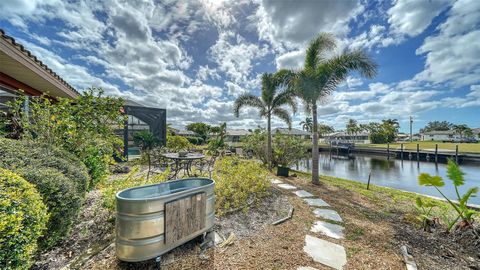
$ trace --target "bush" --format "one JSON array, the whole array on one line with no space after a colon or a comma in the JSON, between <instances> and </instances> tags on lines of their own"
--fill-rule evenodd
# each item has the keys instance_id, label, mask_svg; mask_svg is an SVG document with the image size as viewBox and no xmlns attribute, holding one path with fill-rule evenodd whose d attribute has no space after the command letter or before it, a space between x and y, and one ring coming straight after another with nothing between
<instances>
[{"instance_id":1,"label":"bush","mask_svg":"<svg viewBox=\"0 0 480 270\"><path fill-rule=\"evenodd\" d=\"M99 183L106 180L109 174L109 165L114 162L110 154L102 153L101 150L94 146L89 146L85 152L85 156L82 161L88 169L88 173L90 176L90 181L88 185L90 191L92 189Z\"/></svg>"},{"instance_id":2,"label":"bush","mask_svg":"<svg viewBox=\"0 0 480 270\"><path fill-rule=\"evenodd\" d=\"M270 186L270 182L267 178L268 174L267 170L262 167L260 163L249 160L243 160L233 157L224 157L216 162L212 177L215 181L215 207L218 215L222 215L230 211L238 209L247 210L251 204L256 203L263 197L267 195L267 191Z\"/></svg>"},{"instance_id":3,"label":"bush","mask_svg":"<svg viewBox=\"0 0 480 270\"><path fill-rule=\"evenodd\" d=\"M111 211L115 211L116 207L116 193L124 189L138 186L159 183L166 181L170 172L168 169L160 174L156 174L148 178L146 173L139 173L139 167L134 167L126 177L122 178L117 178L113 179L102 184L102 196L103 204L107 209Z\"/></svg>"},{"instance_id":4,"label":"bush","mask_svg":"<svg viewBox=\"0 0 480 270\"><path fill-rule=\"evenodd\" d=\"M34 186L16 174L4 169L0 169L0 265L0 269L29 269L32 263L31 257L36 253L37 247L37 240L44 232L48 218L47 208L43 203L41 198Z\"/></svg>"},{"instance_id":5,"label":"bush","mask_svg":"<svg viewBox=\"0 0 480 270\"><path fill-rule=\"evenodd\" d=\"M83 198L87 189L89 181L89 176L86 167L72 154L61 149L44 144L0 138L0 166L15 171L26 167L43 168L53 168L58 170L61 172L74 183L77 191Z\"/></svg>"},{"instance_id":6,"label":"bush","mask_svg":"<svg viewBox=\"0 0 480 270\"><path fill-rule=\"evenodd\" d=\"M274 164L285 167L289 167L303 158L307 156L307 147L302 139L287 135L276 132L273 142L273 160Z\"/></svg>"},{"instance_id":7,"label":"bush","mask_svg":"<svg viewBox=\"0 0 480 270\"><path fill-rule=\"evenodd\" d=\"M74 183L57 170L52 168L41 168L39 169L27 168L19 172L25 179L36 186L36 188L41 195L44 203L48 208L50 215L50 219L47 225L48 233L40 242L41 249L49 249L69 235L74 221L81 207L82 200L77 194Z\"/></svg>"},{"instance_id":8,"label":"bush","mask_svg":"<svg viewBox=\"0 0 480 270\"><path fill-rule=\"evenodd\" d=\"M167 142L166 146L169 150L174 151L179 151L187 149L191 147L192 146L190 142L187 139L187 138L180 136L167 136Z\"/></svg>"}]
</instances>

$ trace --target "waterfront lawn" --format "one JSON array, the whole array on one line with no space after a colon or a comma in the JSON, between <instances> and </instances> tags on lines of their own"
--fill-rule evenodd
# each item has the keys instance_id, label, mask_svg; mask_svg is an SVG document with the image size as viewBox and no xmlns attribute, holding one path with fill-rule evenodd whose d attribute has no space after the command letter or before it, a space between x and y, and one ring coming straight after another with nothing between
<instances>
[{"instance_id":1,"label":"waterfront lawn","mask_svg":"<svg viewBox=\"0 0 480 270\"><path fill-rule=\"evenodd\" d=\"M418 143L421 151L426 149L431 150L435 150L435 145L438 144L438 150L455 150L457 144L459 147L459 152L465 152L480 153L480 143L447 143L432 141L415 141L413 142L403 142L404 149L416 150L417 145ZM387 144L357 144L357 146L364 147L368 147L387 148ZM402 142L395 143L391 143L390 146L391 149L400 149Z\"/></svg>"}]
</instances>

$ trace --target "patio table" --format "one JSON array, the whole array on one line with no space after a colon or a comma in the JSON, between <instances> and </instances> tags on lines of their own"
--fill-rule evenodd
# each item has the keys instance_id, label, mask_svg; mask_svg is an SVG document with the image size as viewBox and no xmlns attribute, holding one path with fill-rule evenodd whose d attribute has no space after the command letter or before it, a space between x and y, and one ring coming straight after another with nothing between
<instances>
[{"instance_id":1,"label":"patio table","mask_svg":"<svg viewBox=\"0 0 480 270\"><path fill-rule=\"evenodd\" d=\"M173 178L177 178L178 173L183 169L185 169L184 170L188 176L190 176L192 163L197 160L204 159L205 155L198 153L187 153L187 155L183 156L184 155L179 155L179 153L165 153L161 155L165 158L173 160L175 163L175 168L173 168L174 171Z\"/></svg>"}]
</instances>

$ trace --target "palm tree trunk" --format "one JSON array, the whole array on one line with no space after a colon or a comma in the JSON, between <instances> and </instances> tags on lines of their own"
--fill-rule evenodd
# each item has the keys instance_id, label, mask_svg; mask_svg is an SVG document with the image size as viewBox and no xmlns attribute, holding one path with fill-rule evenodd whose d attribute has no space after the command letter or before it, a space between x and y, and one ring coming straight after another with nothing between
<instances>
[{"instance_id":1,"label":"palm tree trunk","mask_svg":"<svg viewBox=\"0 0 480 270\"><path fill-rule=\"evenodd\" d=\"M318 137L318 130L317 111L317 107L316 102L312 105L313 127L313 137L312 158L312 184L317 185L319 185L319 158Z\"/></svg>"},{"instance_id":2,"label":"palm tree trunk","mask_svg":"<svg viewBox=\"0 0 480 270\"><path fill-rule=\"evenodd\" d=\"M267 162L269 169L271 169L273 164L272 163L272 143L271 124L271 114L268 114L267 119Z\"/></svg>"}]
</instances>

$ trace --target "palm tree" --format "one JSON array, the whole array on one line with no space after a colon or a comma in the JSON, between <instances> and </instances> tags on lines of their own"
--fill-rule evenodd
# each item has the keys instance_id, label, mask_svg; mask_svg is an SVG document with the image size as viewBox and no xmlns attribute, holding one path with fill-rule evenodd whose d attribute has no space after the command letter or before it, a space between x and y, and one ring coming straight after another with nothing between
<instances>
[{"instance_id":1,"label":"palm tree","mask_svg":"<svg viewBox=\"0 0 480 270\"><path fill-rule=\"evenodd\" d=\"M313 126L312 118L307 116L305 120L300 122L300 125L302 125L302 129L308 132L312 132Z\"/></svg>"},{"instance_id":2,"label":"palm tree","mask_svg":"<svg viewBox=\"0 0 480 270\"><path fill-rule=\"evenodd\" d=\"M261 96L259 97L247 93L240 96L234 101L234 113L236 117L239 117L240 109L243 107L251 107L259 109L260 117L265 117L267 120L267 162L270 169L272 165L272 147L271 124L271 120L272 116L276 116L288 124L290 129L292 120L288 111L282 105L289 105L295 114L297 106L293 96L293 92L289 89L284 87L284 83L283 79L278 77L276 74L264 73L262 76L262 83Z\"/></svg>"},{"instance_id":3,"label":"palm tree","mask_svg":"<svg viewBox=\"0 0 480 270\"><path fill-rule=\"evenodd\" d=\"M349 119L346 125L346 133L351 135L355 135L357 134L359 129L358 124L358 122L354 119ZM354 136L354 140L356 139Z\"/></svg>"},{"instance_id":4,"label":"palm tree","mask_svg":"<svg viewBox=\"0 0 480 270\"><path fill-rule=\"evenodd\" d=\"M318 127L318 133L320 137L324 137L322 136L326 134L333 133L335 131L333 127L325 124L319 124Z\"/></svg>"},{"instance_id":5,"label":"palm tree","mask_svg":"<svg viewBox=\"0 0 480 270\"><path fill-rule=\"evenodd\" d=\"M307 111L312 114L313 124L312 174L312 184L319 184L319 166L318 161L319 157L318 146L318 129L317 102L322 100L333 92L339 84L345 80L348 74L352 71L358 71L360 75L369 78L375 77L377 70L377 65L364 51L360 50L346 51L338 55L328 58L326 57L326 53L331 52L336 48L336 42L334 38L331 34L322 33L316 38L311 41L307 49L306 54L304 68L298 71L286 70L282 70L278 72L289 86L304 103Z\"/></svg>"}]
</instances>

